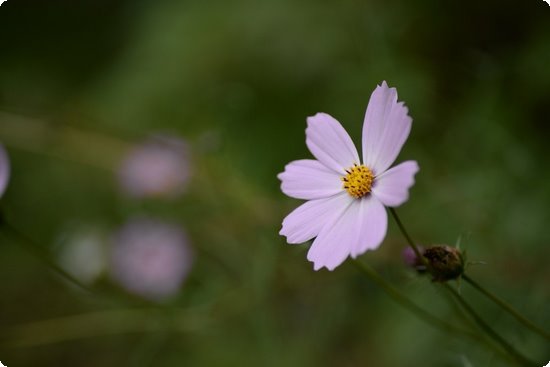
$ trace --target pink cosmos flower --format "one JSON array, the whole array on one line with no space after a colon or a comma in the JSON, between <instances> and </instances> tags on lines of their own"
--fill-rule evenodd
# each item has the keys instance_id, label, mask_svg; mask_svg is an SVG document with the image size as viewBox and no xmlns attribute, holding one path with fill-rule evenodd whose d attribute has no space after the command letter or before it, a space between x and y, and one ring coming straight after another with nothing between
<instances>
[{"instance_id":1,"label":"pink cosmos flower","mask_svg":"<svg viewBox=\"0 0 550 367\"><path fill-rule=\"evenodd\" d=\"M118 172L118 177L121 187L125 193L131 196L141 198L173 198L179 196L185 189L189 180L190 174L189 148L186 142L177 137L165 135L156 135L133 148L124 159Z\"/></svg>"},{"instance_id":2,"label":"pink cosmos flower","mask_svg":"<svg viewBox=\"0 0 550 367\"><path fill-rule=\"evenodd\" d=\"M186 234L178 226L153 219L142 217L130 219L114 236L110 257L111 274L114 280L127 290L133 293L155 301L161 301L177 293L191 269L193 256Z\"/></svg>"},{"instance_id":3,"label":"pink cosmos flower","mask_svg":"<svg viewBox=\"0 0 550 367\"><path fill-rule=\"evenodd\" d=\"M388 170L398 155L410 132L412 121L403 102L397 102L397 91L383 82L372 93L365 115L362 138L362 163L350 137L339 122L328 114L319 113L307 119L306 144L316 160L308 159L292 161L278 177L282 182L281 189L288 197L309 200L297 208L284 219L280 234L286 236L288 243L296 244L305 242L315 237L307 255L308 260L314 263L315 270L325 267L332 271L349 256L355 258L368 250L376 249L384 239L387 229L387 214L384 206L396 207L407 201L409 188L414 184L414 176L419 169L416 161L406 161Z\"/></svg>"},{"instance_id":4,"label":"pink cosmos flower","mask_svg":"<svg viewBox=\"0 0 550 367\"><path fill-rule=\"evenodd\" d=\"M2 197L7 187L10 176L10 164L9 160L8 155L4 147L0 143L0 197Z\"/></svg>"}]
</instances>

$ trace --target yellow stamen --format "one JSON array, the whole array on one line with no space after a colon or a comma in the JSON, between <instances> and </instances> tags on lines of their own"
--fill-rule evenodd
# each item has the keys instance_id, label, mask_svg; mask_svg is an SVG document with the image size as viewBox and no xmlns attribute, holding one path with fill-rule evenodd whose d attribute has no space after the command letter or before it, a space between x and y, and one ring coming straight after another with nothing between
<instances>
[{"instance_id":1,"label":"yellow stamen","mask_svg":"<svg viewBox=\"0 0 550 367\"><path fill-rule=\"evenodd\" d=\"M366 195L371 192L372 185L374 180L374 175L371 170L363 165L354 164L354 166L346 170L347 175L341 178L344 184L344 188L347 190L350 195L356 198L360 198Z\"/></svg>"}]
</instances>

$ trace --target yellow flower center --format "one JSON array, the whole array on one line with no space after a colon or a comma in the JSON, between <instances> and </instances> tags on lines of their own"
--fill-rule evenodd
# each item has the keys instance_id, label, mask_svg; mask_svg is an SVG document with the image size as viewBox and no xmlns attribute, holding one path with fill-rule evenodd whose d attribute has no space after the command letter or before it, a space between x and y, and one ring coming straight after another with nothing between
<instances>
[{"instance_id":1,"label":"yellow flower center","mask_svg":"<svg viewBox=\"0 0 550 367\"><path fill-rule=\"evenodd\" d=\"M363 165L354 164L354 166L346 170L347 175L341 178L344 184L344 187L352 197L360 198L366 195L371 192L372 185L374 180L374 175L371 170Z\"/></svg>"}]
</instances>

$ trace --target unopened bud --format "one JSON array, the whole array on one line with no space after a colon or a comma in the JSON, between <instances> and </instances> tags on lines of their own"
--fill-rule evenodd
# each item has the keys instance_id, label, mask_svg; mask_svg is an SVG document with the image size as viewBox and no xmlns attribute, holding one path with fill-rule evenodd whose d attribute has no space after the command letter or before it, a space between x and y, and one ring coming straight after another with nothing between
<instances>
[{"instance_id":1,"label":"unopened bud","mask_svg":"<svg viewBox=\"0 0 550 367\"><path fill-rule=\"evenodd\" d=\"M414 269L420 273L425 273L426 267L418 257L415 251L410 247L405 247L402 252L402 258L405 264ZM417 245L418 251L419 249L420 254L424 254L424 249L421 245Z\"/></svg>"},{"instance_id":2,"label":"unopened bud","mask_svg":"<svg viewBox=\"0 0 550 367\"><path fill-rule=\"evenodd\" d=\"M424 258L427 260L429 268L433 281L443 282L457 278L461 276L464 270L464 260L460 251L456 248L445 245L437 245L439 246L428 247L423 253Z\"/></svg>"}]
</instances>

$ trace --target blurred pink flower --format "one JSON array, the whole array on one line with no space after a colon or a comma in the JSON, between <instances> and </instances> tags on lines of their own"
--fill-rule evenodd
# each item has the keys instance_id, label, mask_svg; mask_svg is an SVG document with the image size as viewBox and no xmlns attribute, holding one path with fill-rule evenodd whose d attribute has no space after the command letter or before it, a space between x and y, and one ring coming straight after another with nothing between
<instances>
[{"instance_id":1,"label":"blurred pink flower","mask_svg":"<svg viewBox=\"0 0 550 367\"><path fill-rule=\"evenodd\" d=\"M154 300L162 300L176 294L190 270L193 258L186 234L179 227L153 219L145 218L134 218L127 222L114 236L111 254L111 274L114 280L130 292Z\"/></svg>"},{"instance_id":2,"label":"blurred pink flower","mask_svg":"<svg viewBox=\"0 0 550 367\"><path fill-rule=\"evenodd\" d=\"M384 239L387 229L387 214L384 206L396 207L408 200L408 190L414 183L414 176L419 168L415 161L407 161L388 169L395 160L410 132L412 121L403 102L397 102L397 91L383 82L372 94L365 115L362 138L362 164L353 142L340 123L328 114L319 113L307 119L306 144L316 160L307 159L290 162L278 176L282 182L281 189L287 195L294 198L309 200L297 208L284 219L280 234L286 236L288 242L293 244L302 243L316 237L306 257L314 263L315 270L325 267L332 271L349 256L354 258L368 250L376 249Z\"/></svg>"},{"instance_id":3,"label":"blurred pink flower","mask_svg":"<svg viewBox=\"0 0 550 367\"><path fill-rule=\"evenodd\" d=\"M10 175L10 164L9 160L8 155L4 147L0 143L0 197L2 197L7 187L9 181Z\"/></svg>"},{"instance_id":4,"label":"blurred pink flower","mask_svg":"<svg viewBox=\"0 0 550 367\"><path fill-rule=\"evenodd\" d=\"M119 169L118 176L121 187L128 195L136 197L176 197L184 191L190 175L189 158L189 150L185 141L172 136L159 135L150 138L146 141L132 149L123 161Z\"/></svg>"}]
</instances>

